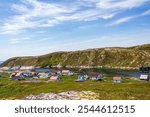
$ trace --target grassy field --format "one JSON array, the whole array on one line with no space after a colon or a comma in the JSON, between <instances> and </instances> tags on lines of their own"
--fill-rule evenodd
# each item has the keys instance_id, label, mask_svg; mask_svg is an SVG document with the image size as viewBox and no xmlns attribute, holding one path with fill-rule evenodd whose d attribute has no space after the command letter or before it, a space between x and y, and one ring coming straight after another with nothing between
<instances>
[{"instance_id":1,"label":"grassy field","mask_svg":"<svg viewBox=\"0 0 150 117\"><path fill-rule=\"evenodd\" d=\"M106 76L103 81L95 81L87 80L89 81L78 83L80 82L74 82L75 79L76 81L77 76L61 76L61 81L59 82L52 82L48 83L44 82L45 80L39 83L25 83L22 81L13 81L8 78L9 76L9 74L8 74L2 73L4 74L0 74L1 78L0 79L0 99L22 99L22 98L31 94L38 95L36 94L45 93L51 92L56 93L64 91L91 91L95 92L99 94L99 99L102 100L148 100L150 99L150 82L142 81L136 80L138 79L133 79L126 77L124 77L124 79L122 83L118 84L112 82L112 76Z\"/></svg>"}]
</instances>

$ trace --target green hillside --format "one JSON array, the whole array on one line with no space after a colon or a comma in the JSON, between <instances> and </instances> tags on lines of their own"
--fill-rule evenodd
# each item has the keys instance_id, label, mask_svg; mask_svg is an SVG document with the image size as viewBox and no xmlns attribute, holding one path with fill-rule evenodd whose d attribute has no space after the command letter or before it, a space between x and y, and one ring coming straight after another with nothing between
<instances>
[{"instance_id":1,"label":"green hillside","mask_svg":"<svg viewBox=\"0 0 150 117\"><path fill-rule=\"evenodd\" d=\"M138 67L142 65L145 65L150 66L150 44L146 44L146 45L130 47L128 48L119 48L121 47L108 48L90 49L81 51L63 52L58 52L52 53L45 55L33 57L20 57L12 58L4 62L1 66L14 66L18 65L33 66L38 66L45 67L49 65L50 64L64 66L64 65L73 66L101 66L120 67Z\"/></svg>"}]
</instances>

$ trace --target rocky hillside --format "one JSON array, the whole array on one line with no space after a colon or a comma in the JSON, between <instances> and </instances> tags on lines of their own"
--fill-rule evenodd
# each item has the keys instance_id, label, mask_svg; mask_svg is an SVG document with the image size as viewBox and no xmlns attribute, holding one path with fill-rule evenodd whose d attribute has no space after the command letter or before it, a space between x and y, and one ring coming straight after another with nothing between
<instances>
[{"instance_id":1,"label":"rocky hillside","mask_svg":"<svg viewBox=\"0 0 150 117\"><path fill-rule=\"evenodd\" d=\"M146 45L130 47L128 48L119 48L121 47L108 48L92 49L81 51L63 52L59 52L51 53L46 55L33 57L20 57L12 58L4 62L1 66L13 66L20 65L31 66L31 65L35 66L39 66L44 67L49 65L50 64L64 66L64 65L73 66L101 66L120 67L137 67L143 65L145 65L150 66L150 44L146 44Z\"/></svg>"}]
</instances>

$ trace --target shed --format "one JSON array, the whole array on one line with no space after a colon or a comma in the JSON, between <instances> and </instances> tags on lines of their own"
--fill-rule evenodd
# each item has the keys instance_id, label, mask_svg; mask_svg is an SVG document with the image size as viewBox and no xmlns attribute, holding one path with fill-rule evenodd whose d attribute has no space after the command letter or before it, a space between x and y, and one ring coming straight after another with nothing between
<instances>
[{"instance_id":1,"label":"shed","mask_svg":"<svg viewBox=\"0 0 150 117\"><path fill-rule=\"evenodd\" d=\"M41 74L40 72L37 76L40 78L49 78L51 76L47 73L43 72Z\"/></svg>"},{"instance_id":2,"label":"shed","mask_svg":"<svg viewBox=\"0 0 150 117\"><path fill-rule=\"evenodd\" d=\"M94 81L97 81L102 80L102 76L104 76L102 74L94 73L91 74L92 78L90 78Z\"/></svg>"},{"instance_id":3,"label":"shed","mask_svg":"<svg viewBox=\"0 0 150 117\"><path fill-rule=\"evenodd\" d=\"M148 75L141 75L140 78L140 80L145 80L150 81L150 76Z\"/></svg>"},{"instance_id":4,"label":"shed","mask_svg":"<svg viewBox=\"0 0 150 117\"><path fill-rule=\"evenodd\" d=\"M58 75L54 75L53 77L52 75L48 81L49 82L61 81L60 80L60 76Z\"/></svg>"},{"instance_id":5,"label":"shed","mask_svg":"<svg viewBox=\"0 0 150 117\"><path fill-rule=\"evenodd\" d=\"M121 83L122 82L122 78L120 76L117 76L113 77L113 82L117 83Z\"/></svg>"},{"instance_id":6,"label":"shed","mask_svg":"<svg viewBox=\"0 0 150 117\"><path fill-rule=\"evenodd\" d=\"M12 80L24 80L25 78L22 72L17 72L19 73L12 73L10 77Z\"/></svg>"},{"instance_id":7,"label":"shed","mask_svg":"<svg viewBox=\"0 0 150 117\"><path fill-rule=\"evenodd\" d=\"M70 71L71 70L62 70L62 75L68 75Z\"/></svg>"},{"instance_id":8,"label":"shed","mask_svg":"<svg viewBox=\"0 0 150 117\"><path fill-rule=\"evenodd\" d=\"M83 74L79 74L78 76L78 80L77 78L76 82L83 82L87 80L88 76L89 75Z\"/></svg>"}]
</instances>

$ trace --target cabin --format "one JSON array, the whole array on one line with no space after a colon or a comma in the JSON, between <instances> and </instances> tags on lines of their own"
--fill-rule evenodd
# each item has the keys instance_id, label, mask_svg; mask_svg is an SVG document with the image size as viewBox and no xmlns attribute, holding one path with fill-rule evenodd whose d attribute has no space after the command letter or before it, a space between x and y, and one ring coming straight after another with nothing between
<instances>
[{"instance_id":1,"label":"cabin","mask_svg":"<svg viewBox=\"0 0 150 117\"><path fill-rule=\"evenodd\" d=\"M61 76L59 75L61 75L61 71L57 71L57 75Z\"/></svg>"},{"instance_id":2,"label":"cabin","mask_svg":"<svg viewBox=\"0 0 150 117\"><path fill-rule=\"evenodd\" d=\"M49 82L55 82L60 81L60 76L58 75L53 75L53 77L52 75L48 81Z\"/></svg>"},{"instance_id":3,"label":"cabin","mask_svg":"<svg viewBox=\"0 0 150 117\"><path fill-rule=\"evenodd\" d=\"M71 70L62 70L62 75L68 75L70 71Z\"/></svg>"},{"instance_id":4,"label":"cabin","mask_svg":"<svg viewBox=\"0 0 150 117\"><path fill-rule=\"evenodd\" d=\"M34 72L26 71L22 73L24 74L23 75L26 77L31 77L29 78L36 76L36 73Z\"/></svg>"},{"instance_id":5,"label":"cabin","mask_svg":"<svg viewBox=\"0 0 150 117\"><path fill-rule=\"evenodd\" d=\"M76 82L83 82L87 80L88 76L89 75L83 74L79 74L78 76L78 80L77 78Z\"/></svg>"},{"instance_id":6,"label":"cabin","mask_svg":"<svg viewBox=\"0 0 150 117\"><path fill-rule=\"evenodd\" d=\"M101 81L102 79L102 75L100 74L93 74L91 79L94 81Z\"/></svg>"},{"instance_id":7,"label":"cabin","mask_svg":"<svg viewBox=\"0 0 150 117\"><path fill-rule=\"evenodd\" d=\"M48 73L42 72L43 73L39 73L37 76L40 78L49 78L50 76L50 74Z\"/></svg>"},{"instance_id":8,"label":"cabin","mask_svg":"<svg viewBox=\"0 0 150 117\"><path fill-rule=\"evenodd\" d=\"M14 80L25 80L25 78L22 72L17 72L19 73L12 73L10 76L11 79Z\"/></svg>"},{"instance_id":9,"label":"cabin","mask_svg":"<svg viewBox=\"0 0 150 117\"><path fill-rule=\"evenodd\" d=\"M118 76L114 77L113 78L113 82L116 83L121 83L122 82L122 78Z\"/></svg>"},{"instance_id":10,"label":"cabin","mask_svg":"<svg viewBox=\"0 0 150 117\"><path fill-rule=\"evenodd\" d=\"M61 72L62 75L67 75L71 76L75 74L69 70L62 70L62 74Z\"/></svg>"},{"instance_id":11,"label":"cabin","mask_svg":"<svg viewBox=\"0 0 150 117\"><path fill-rule=\"evenodd\" d=\"M75 75L74 74L74 72L70 71L68 75L71 76Z\"/></svg>"},{"instance_id":12,"label":"cabin","mask_svg":"<svg viewBox=\"0 0 150 117\"><path fill-rule=\"evenodd\" d=\"M61 75L61 71L58 71L54 69L50 71L52 72L50 73L49 71L49 74L53 76L54 75Z\"/></svg>"},{"instance_id":13,"label":"cabin","mask_svg":"<svg viewBox=\"0 0 150 117\"><path fill-rule=\"evenodd\" d=\"M140 80L143 80L150 81L150 76L148 75L141 75L140 78Z\"/></svg>"},{"instance_id":14,"label":"cabin","mask_svg":"<svg viewBox=\"0 0 150 117\"><path fill-rule=\"evenodd\" d=\"M17 73L13 73L10 75L10 79L15 80L16 78L15 77Z\"/></svg>"}]
</instances>

